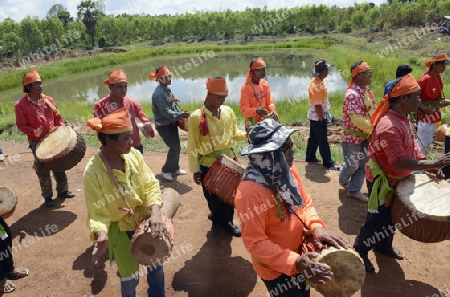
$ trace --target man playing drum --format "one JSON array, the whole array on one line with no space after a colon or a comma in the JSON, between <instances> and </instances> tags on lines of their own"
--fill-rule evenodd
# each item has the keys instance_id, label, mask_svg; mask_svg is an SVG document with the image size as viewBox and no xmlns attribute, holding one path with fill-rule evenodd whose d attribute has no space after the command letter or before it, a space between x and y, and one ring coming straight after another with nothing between
<instances>
[{"instance_id":1,"label":"man playing drum","mask_svg":"<svg viewBox=\"0 0 450 297\"><path fill-rule=\"evenodd\" d=\"M116 261L121 279L121 290L122 296L136 296L136 287L139 281L139 265L133 257L130 250L130 240L137 227L136 222L144 222L144 231L151 227L151 233L153 237L161 237L165 230L165 226L162 221L160 210L162 203L159 183L144 161L142 154L132 147L132 140L133 128L126 108L122 108L101 119L95 118L90 120L86 123L98 133L98 137L102 145L100 152L94 155L86 166L84 174L84 186L86 206L88 211L87 223L90 230L90 238L95 242L92 257L93 264L97 265L100 258L108 247L110 261ZM163 266L147 266L148 297L165 296Z\"/></svg>"},{"instance_id":2,"label":"man playing drum","mask_svg":"<svg viewBox=\"0 0 450 297\"><path fill-rule=\"evenodd\" d=\"M245 125L254 125L270 113L276 113L276 108L270 91L270 87L267 81L263 79L265 76L266 65L262 58L258 57L251 62L244 83L241 88L240 107L241 112L244 116Z\"/></svg>"},{"instance_id":3,"label":"man playing drum","mask_svg":"<svg viewBox=\"0 0 450 297\"><path fill-rule=\"evenodd\" d=\"M293 163L294 159L293 142L290 135L297 130L287 129L272 119L268 118L256 124L249 134L250 145L241 151L241 155L249 155L249 163L238 188L235 200L236 208L242 229L242 237L245 247L251 255L254 269L264 282L271 296L310 296L309 288L306 284L306 279L314 283L322 284L330 280L333 275L331 269L327 264L317 263L312 260L320 254L314 252L307 252L299 255L299 249L302 244L304 235L303 226L307 227L313 234L316 239L330 244L338 248L342 247L347 248L347 243L342 237L326 229L324 223L319 217L315 209L311 198L304 187L299 174Z\"/></svg>"},{"instance_id":4,"label":"man playing drum","mask_svg":"<svg viewBox=\"0 0 450 297\"><path fill-rule=\"evenodd\" d=\"M125 72L121 69L112 71L108 79L104 80L104 84L109 86L110 95L101 99L94 103L94 117L102 118L102 117L106 116L115 110L125 106L131 116L131 120L133 127L132 146L143 154L143 147L141 143L141 139L138 127L136 123L136 117L144 124L144 130L152 137L154 137L154 132L150 121L145 114L141 105L137 100L127 97L126 98L128 82Z\"/></svg>"},{"instance_id":5,"label":"man playing drum","mask_svg":"<svg viewBox=\"0 0 450 297\"><path fill-rule=\"evenodd\" d=\"M404 255L397 249L392 246L395 229L390 216L391 206L396 185L415 170L422 170L435 171L440 177L443 173L437 170L450 164L450 152L434 160L426 160L415 139L412 125L410 121L409 113L415 111L419 103L420 88L417 82L410 73L405 76L398 78L391 86L389 91L382 100L371 118L371 122L374 127L371 142L369 146L370 158L366 174L367 184L369 192L368 211L366 220L362 226L354 244L355 249L363 259L366 271L374 273L375 269L368 257L368 253L372 248L377 252L385 254L399 260L404 259ZM385 235L387 231L387 236L377 236L377 234Z\"/></svg>"},{"instance_id":6,"label":"man playing drum","mask_svg":"<svg viewBox=\"0 0 450 297\"><path fill-rule=\"evenodd\" d=\"M157 79L158 84L152 96L152 112L153 110L156 129L161 137L169 148L167 154L166 161L162 168L163 177L168 181L173 181L173 175L187 175L186 171L180 168L179 163L181 148L179 133L177 123L178 120L187 118L191 115L189 112L181 110L177 103L179 100L175 98L170 88L171 82L171 74L166 65L164 65L149 74L149 80Z\"/></svg>"},{"instance_id":7,"label":"man playing drum","mask_svg":"<svg viewBox=\"0 0 450 297\"><path fill-rule=\"evenodd\" d=\"M197 110L189 117L188 126L188 156L189 168L193 175L194 182L197 184L202 184L203 192L211 212L208 218L212 221L211 236L215 237L219 236L223 228L234 236L240 236L241 232L240 228L233 224L234 208L230 205L225 203L217 196L208 192L208 191L203 185L203 180L209 169L213 163L220 155L224 154L232 158L234 157L231 148L233 141L243 141L247 140L246 133L238 129L234 112L230 107L223 105L228 94L228 87L225 78L207 78L206 87L208 92L202 108Z\"/></svg>"},{"instance_id":8,"label":"man playing drum","mask_svg":"<svg viewBox=\"0 0 450 297\"><path fill-rule=\"evenodd\" d=\"M22 83L22 91L27 94L15 103L16 126L19 130L28 136L29 146L34 157L34 167L40 183L41 193L45 200L45 204L48 208L53 206L52 195L53 197L52 183L50 175L50 171L36 156L36 148L41 138L54 128L58 126L64 126L64 123L56 107L56 105L52 97L47 96L42 93L43 88L40 76L36 70L34 70L25 74ZM56 183L57 198L71 198L76 195L69 191L67 177L65 171L56 170L52 170Z\"/></svg>"}]
</instances>

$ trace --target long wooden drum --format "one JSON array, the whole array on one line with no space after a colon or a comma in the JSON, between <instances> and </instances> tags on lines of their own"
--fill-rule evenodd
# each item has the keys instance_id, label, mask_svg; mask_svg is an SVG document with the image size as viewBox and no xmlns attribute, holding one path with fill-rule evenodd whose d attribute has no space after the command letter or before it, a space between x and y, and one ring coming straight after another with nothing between
<instances>
[{"instance_id":1,"label":"long wooden drum","mask_svg":"<svg viewBox=\"0 0 450 297\"><path fill-rule=\"evenodd\" d=\"M162 220L166 226L167 232L160 238L153 238L151 234L151 229L144 230L142 223L135 232L131 240L130 246L132 255L139 264L145 265L156 266L161 264L169 258L172 250L174 237L174 227L172 221L172 219L181 203L181 197L174 189L166 188L162 190L163 205L161 212Z\"/></svg>"},{"instance_id":2,"label":"long wooden drum","mask_svg":"<svg viewBox=\"0 0 450 297\"><path fill-rule=\"evenodd\" d=\"M203 180L203 185L209 192L218 196L224 202L234 206L234 200L236 193L238 187L245 169L246 168L229 157L225 155L221 155L212 165L209 169Z\"/></svg>"},{"instance_id":3,"label":"long wooden drum","mask_svg":"<svg viewBox=\"0 0 450 297\"><path fill-rule=\"evenodd\" d=\"M0 187L0 215L3 219L7 219L8 217L12 215L15 210L17 203L17 198L13 191L8 188L1 186Z\"/></svg>"},{"instance_id":4,"label":"long wooden drum","mask_svg":"<svg viewBox=\"0 0 450 297\"><path fill-rule=\"evenodd\" d=\"M66 126L58 126L53 129L42 138L38 144L36 150L36 156L40 162L44 163L50 170L68 170L77 165L85 155L86 147L84 139L74 130L70 127Z\"/></svg>"},{"instance_id":5,"label":"long wooden drum","mask_svg":"<svg viewBox=\"0 0 450 297\"><path fill-rule=\"evenodd\" d=\"M317 262L324 263L330 266L333 273L334 274L331 280L321 285L310 283L318 292L327 297L347 297L351 296L360 290L364 282L365 276L365 270L363 262L358 253L351 249L343 249L345 248L338 249L334 247L330 247L321 251L319 256L314 260Z\"/></svg>"},{"instance_id":6,"label":"long wooden drum","mask_svg":"<svg viewBox=\"0 0 450 297\"><path fill-rule=\"evenodd\" d=\"M443 180L431 179L427 174L414 174L399 183L396 190L397 194L393 201L391 211L391 217L396 229L410 238L421 242L432 243L450 239L450 184Z\"/></svg>"}]
</instances>

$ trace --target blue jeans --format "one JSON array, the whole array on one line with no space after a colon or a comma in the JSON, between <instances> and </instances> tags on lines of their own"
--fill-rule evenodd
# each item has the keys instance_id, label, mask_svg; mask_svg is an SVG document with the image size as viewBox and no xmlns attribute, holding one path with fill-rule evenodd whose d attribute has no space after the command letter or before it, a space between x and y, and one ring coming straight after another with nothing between
<instances>
[{"instance_id":1,"label":"blue jeans","mask_svg":"<svg viewBox=\"0 0 450 297\"><path fill-rule=\"evenodd\" d=\"M149 286L147 293L149 297L165 297L165 286L163 266L151 267L153 266L146 266L147 276L147 282ZM134 277L129 277L125 279L121 279L121 291L122 297L136 297L136 288L139 282L139 273Z\"/></svg>"},{"instance_id":2,"label":"blue jeans","mask_svg":"<svg viewBox=\"0 0 450 297\"><path fill-rule=\"evenodd\" d=\"M147 293L149 297L165 297L165 283L163 266L146 266L147 278L147 282L149 286ZM121 291L122 297L136 297L136 288L139 282L139 272L134 276L125 278L121 278ZM134 232L130 231L126 233L131 240Z\"/></svg>"},{"instance_id":3,"label":"blue jeans","mask_svg":"<svg viewBox=\"0 0 450 297\"><path fill-rule=\"evenodd\" d=\"M365 167L367 163L369 158L368 151L368 141L364 140L361 144L354 144L346 142L342 142L341 145L343 150L344 160L344 164L340 172L339 177L339 182L340 184L348 187L348 195L354 195L360 192L365 179Z\"/></svg>"},{"instance_id":4,"label":"blue jeans","mask_svg":"<svg viewBox=\"0 0 450 297\"><path fill-rule=\"evenodd\" d=\"M162 173L174 173L180 169L179 162L180 155L181 149L180 140L178 130L178 126L170 124L166 125L156 126L156 129L161 137L165 143L169 148L167 154L166 161L162 168Z\"/></svg>"}]
</instances>

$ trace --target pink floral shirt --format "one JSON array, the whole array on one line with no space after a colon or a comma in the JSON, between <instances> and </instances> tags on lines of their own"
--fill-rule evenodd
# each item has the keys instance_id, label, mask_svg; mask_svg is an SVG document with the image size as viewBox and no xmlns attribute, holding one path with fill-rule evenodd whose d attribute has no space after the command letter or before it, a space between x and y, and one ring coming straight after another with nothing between
<instances>
[{"instance_id":1,"label":"pink floral shirt","mask_svg":"<svg viewBox=\"0 0 450 297\"><path fill-rule=\"evenodd\" d=\"M369 120L376 107L376 103L374 100L372 91L367 87L364 89L354 83L353 87L347 90L343 103L343 128L356 131L363 133L363 131L357 127L352 123L349 115L353 113L361 116ZM342 137L342 141L355 144L360 144L364 139L360 136L356 135L343 131Z\"/></svg>"}]
</instances>

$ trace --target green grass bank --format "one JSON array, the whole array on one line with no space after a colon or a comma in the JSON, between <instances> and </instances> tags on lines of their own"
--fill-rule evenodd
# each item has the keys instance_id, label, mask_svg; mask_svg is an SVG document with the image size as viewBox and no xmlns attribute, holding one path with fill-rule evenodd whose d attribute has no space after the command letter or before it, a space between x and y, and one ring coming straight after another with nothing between
<instances>
[{"instance_id":1,"label":"green grass bank","mask_svg":"<svg viewBox=\"0 0 450 297\"><path fill-rule=\"evenodd\" d=\"M373 72L371 88L375 95L377 102L381 100L385 84L394 78L397 65L408 64L414 69L413 74L416 79L420 78L427 69L422 65L429 57L421 56L422 52L401 48L388 55L379 55L380 51L387 47L384 43L376 44L370 43L364 38L340 35L335 35L332 40L338 41L330 44L327 36L315 37L297 37L289 40L275 41L267 39L267 43L249 44L244 45L215 43L209 44L180 44L164 46L153 48L140 44L131 45L126 48L126 52L116 53L103 53L93 56L86 56L56 61L32 68L38 70L44 80L56 77L60 78L102 67L116 65L149 58L160 59L164 57L174 57L199 53L211 50L219 54L223 52L264 51L268 52L281 49L309 52L313 51L316 56L322 57L336 66L346 81L350 81L350 68L353 63L363 60L371 65ZM276 105L283 124L291 125L298 123L309 124L306 116L309 105L306 97L295 97L291 98L276 98ZM0 140L21 141L26 141L26 137L15 128L14 101L8 101L0 100ZM92 105L84 102L77 102L57 101L58 106L66 121L73 125L84 125L85 121L92 116ZM19 88L25 69L16 69L0 74L0 90ZM336 92L328 95L332 107L331 112L335 118L341 118L343 92ZM165 144L159 139L145 139L144 144L145 150L166 150ZM297 151L296 157L303 159L307 136L296 136ZM193 111L201 106L203 98L198 98L195 103L183 104L183 109ZM428 43L428 52L437 52L444 51L443 45L438 43ZM225 103L233 108L237 116L239 125L243 125L243 118L236 103ZM98 146L98 141L94 135L84 135L88 144L92 146ZM332 154L337 161L342 159L342 154L339 146L332 147ZM152 117L151 105L147 102L142 102L144 110L148 116ZM450 122L450 112L443 110L443 122ZM444 93L450 94L450 83L446 83ZM445 82L449 81L450 75L448 70L443 76ZM246 144L237 144L235 149L239 149Z\"/></svg>"}]
</instances>

